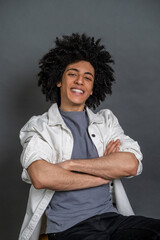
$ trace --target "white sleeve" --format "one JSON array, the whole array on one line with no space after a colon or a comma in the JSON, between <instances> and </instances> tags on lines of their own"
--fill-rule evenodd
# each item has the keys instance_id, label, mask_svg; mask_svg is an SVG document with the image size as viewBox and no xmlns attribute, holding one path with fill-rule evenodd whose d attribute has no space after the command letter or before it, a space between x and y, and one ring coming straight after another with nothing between
<instances>
[{"instance_id":1,"label":"white sleeve","mask_svg":"<svg viewBox=\"0 0 160 240\"><path fill-rule=\"evenodd\" d=\"M137 175L141 174L143 168L142 165L141 161L143 157L141 151L140 152L140 147L137 141L135 141L131 138L128 136L124 134L124 132L119 123L118 120L112 112L110 112L110 136L111 136L109 141L113 140L120 139L121 142L120 151L125 152L130 152L134 154L139 162L139 166L137 171Z\"/></svg>"},{"instance_id":2,"label":"white sleeve","mask_svg":"<svg viewBox=\"0 0 160 240\"><path fill-rule=\"evenodd\" d=\"M47 161L50 162L51 162L52 158L52 150L50 146L36 131L37 130L33 131L33 128L30 132L28 128L27 132L26 129L22 128L22 129L20 132L20 138L23 149L20 160L23 168L22 176L22 180L28 183L32 183L31 182L27 169L34 161L42 159Z\"/></svg>"}]
</instances>

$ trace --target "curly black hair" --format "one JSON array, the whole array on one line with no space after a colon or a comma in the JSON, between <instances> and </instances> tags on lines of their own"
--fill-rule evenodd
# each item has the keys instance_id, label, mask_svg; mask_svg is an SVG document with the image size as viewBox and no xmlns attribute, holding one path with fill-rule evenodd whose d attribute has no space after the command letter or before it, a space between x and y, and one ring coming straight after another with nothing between
<instances>
[{"instance_id":1,"label":"curly black hair","mask_svg":"<svg viewBox=\"0 0 160 240\"><path fill-rule=\"evenodd\" d=\"M46 101L50 100L52 103L57 102L58 106L60 106L60 90L56 84L62 80L62 76L66 68L69 64L77 62L82 60L87 61L94 67L95 73L95 77L93 90L93 94L87 99L86 104L89 108L95 108L100 105L101 101L105 100L107 94L112 94L112 83L115 81L114 76L114 71L110 65L110 64L115 63L108 51L106 51L104 45L100 45L101 38L95 41L94 37L90 37L85 34L81 35L77 33L73 33L72 35L68 36L64 35L61 39L57 37L55 41L55 48L52 49L40 60L39 65L41 70L38 75L39 77L38 86L41 86L42 91L46 96Z\"/></svg>"}]
</instances>

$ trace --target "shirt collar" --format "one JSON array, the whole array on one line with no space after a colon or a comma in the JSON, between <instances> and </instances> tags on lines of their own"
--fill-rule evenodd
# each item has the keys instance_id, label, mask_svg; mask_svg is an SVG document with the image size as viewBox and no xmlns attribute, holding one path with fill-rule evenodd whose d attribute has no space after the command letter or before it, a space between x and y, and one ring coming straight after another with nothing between
<instances>
[{"instance_id":1,"label":"shirt collar","mask_svg":"<svg viewBox=\"0 0 160 240\"><path fill-rule=\"evenodd\" d=\"M91 124L92 123L103 123L103 119L102 116L101 116L97 113L92 112L87 106L86 109L89 119L89 123Z\"/></svg>"},{"instance_id":2,"label":"shirt collar","mask_svg":"<svg viewBox=\"0 0 160 240\"><path fill-rule=\"evenodd\" d=\"M64 125L64 123L63 118L62 118L60 113L58 107L57 103L54 103L49 109L48 111L49 125Z\"/></svg>"},{"instance_id":3,"label":"shirt collar","mask_svg":"<svg viewBox=\"0 0 160 240\"><path fill-rule=\"evenodd\" d=\"M49 125L65 125L65 124L62 117L61 116L61 115L58 108L57 103L54 103L49 109L48 111ZM93 113L87 106L86 109L88 116L89 120L89 124L94 123L102 123L103 121L102 117L98 114Z\"/></svg>"}]
</instances>

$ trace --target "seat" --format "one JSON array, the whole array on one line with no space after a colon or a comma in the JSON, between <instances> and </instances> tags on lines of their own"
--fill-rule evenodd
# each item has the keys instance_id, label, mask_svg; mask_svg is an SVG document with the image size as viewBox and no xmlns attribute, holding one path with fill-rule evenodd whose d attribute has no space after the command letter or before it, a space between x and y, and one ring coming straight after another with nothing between
<instances>
[{"instance_id":1,"label":"seat","mask_svg":"<svg viewBox=\"0 0 160 240\"><path fill-rule=\"evenodd\" d=\"M39 236L39 240L48 240L48 238L47 234L42 234Z\"/></svg>"}]
</instances>

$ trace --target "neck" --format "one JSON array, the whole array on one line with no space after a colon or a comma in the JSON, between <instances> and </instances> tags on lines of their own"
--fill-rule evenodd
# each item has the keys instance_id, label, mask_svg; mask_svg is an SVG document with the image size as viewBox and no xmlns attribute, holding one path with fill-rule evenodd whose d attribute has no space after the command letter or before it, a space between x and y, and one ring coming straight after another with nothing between
<instances>
[{"instance_id":1,"label":"neck","mask_svg":"<svg viewBox=\"0 0 160 240\"><path fill-rule=\"evenodd\" d=\"M85 107L85 105L81 106L76 106L78 105L74 106L68 106L60 105L60 109L64 111L72 112L76 111L74 112L84 111Z\"/></svg>"}]
</instances>

